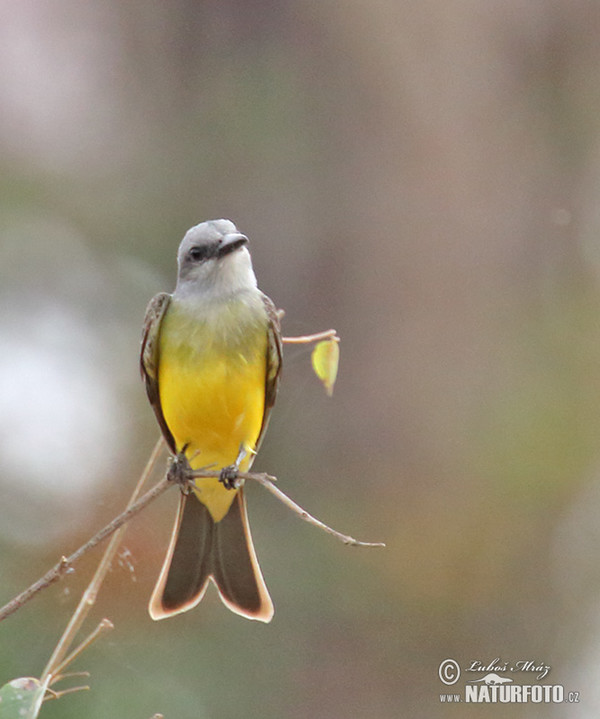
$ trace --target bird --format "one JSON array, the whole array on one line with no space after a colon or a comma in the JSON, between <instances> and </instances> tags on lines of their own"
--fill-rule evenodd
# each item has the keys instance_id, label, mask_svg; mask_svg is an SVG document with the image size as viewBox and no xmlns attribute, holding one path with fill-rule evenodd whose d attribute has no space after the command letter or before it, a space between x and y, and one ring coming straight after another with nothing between
<instances>
[{"instance_id":1,"label":"bird","mask_svg":"<svg viewBox=\"0 0 600 719\"><path fill-rule=\"evenodd\" d=\"M230 610L249 619L268 622L273 618L274 608L257 559L249 527L244 486L237 473L248 472L263 439L278 390L282 361L280 314L271 299L258 289L247 239L230 220L220 219L200 223L189 230L181 242L177 254L178 272L174 293L159 293L150 301L145 315L140 356L140 368L146 391L171 457L170 477L187 476L189 471L209 467L219 472L219 477L198 478L182 484L177 515L163 566L149 603L149 615L156 621L187 611L200 603L210 582L215 584L221 599Z\"/></svg>"}]
</instances>

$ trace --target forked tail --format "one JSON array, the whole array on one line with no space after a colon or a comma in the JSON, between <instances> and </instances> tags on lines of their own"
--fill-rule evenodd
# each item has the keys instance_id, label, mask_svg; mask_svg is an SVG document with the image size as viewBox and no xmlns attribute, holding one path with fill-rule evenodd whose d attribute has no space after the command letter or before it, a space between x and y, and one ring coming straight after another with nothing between
<instances>
[{"instance_id":1,"label":"forked tail","mask_svg":"<svg viewBox=\"0 0 600 719\"><path fill-rule=\"evenodd\" d=\"M152 619L159 620L188 610L200 603L210 579L215 583L224 604L234 612L250 619L269 622L273 615L273 606L260 570L253 545L248 522L243 487L238 492L227 514L218 522L214 521L209 511L193 494L181 495L179 509L168 552L159 578L150 600L149 611Z\"/></svg>"}]
</instances>

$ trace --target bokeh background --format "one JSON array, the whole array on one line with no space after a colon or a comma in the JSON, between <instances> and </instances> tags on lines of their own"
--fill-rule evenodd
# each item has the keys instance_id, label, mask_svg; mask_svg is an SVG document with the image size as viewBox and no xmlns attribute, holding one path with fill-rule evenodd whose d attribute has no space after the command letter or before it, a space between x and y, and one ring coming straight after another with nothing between
<instances>
[{"instance_id":1,"label":"bokeh background","mask_svg":"<svg viewBox=\"0 0 600 719\"><path fill-rule=\"evenodd\" d=\"M600 5L592 0L347 0L170 0L3 0L0 5L0 597L6 602L123 508L158 434L138 376L137 357L144 307L154 293L174 287L176 246L187 228L206 218L229 217L249 236L260 285L287 312L283 330L289 335L336 327L342 338L342 360L335 396L327 399L310 369L308 348L286 347L284 382L257 468L277 474L282 489L324 520L363 539L386 541L387 550L350 549L298 520L259 487L249 487L250 513L258 552L277 610L269 626L246 622L224 610L212 592L198 609L167 622L152 623L145 608L163 557L176 505L175 492L165 495L134 521L88 625L109 616L117 627L88 650L72 668L91 671L90 690L45 705L42 717L219 718L461 716L464 710L440 702L439 662L534 661L551 665L550 682L581 693L578 706L501 705L470 710L493 717L597 717L600 709L597 675L600 649ZM0 684L18 676L40 674L99 556L96 550L70 575L0 625Z\"/></svg>"}]
</instances>

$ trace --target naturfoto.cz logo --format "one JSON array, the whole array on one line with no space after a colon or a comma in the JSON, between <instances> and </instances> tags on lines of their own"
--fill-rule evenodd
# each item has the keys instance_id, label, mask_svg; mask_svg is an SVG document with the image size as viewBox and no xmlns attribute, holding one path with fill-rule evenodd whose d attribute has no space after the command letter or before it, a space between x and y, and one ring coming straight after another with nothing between
<instances>
[{"instance_id":1,"label":"naturfoto.cz logo","mask_svg":"<svg viewBox=\"0 0 600 719\"><path fill-rule=\"evenodd\" d=\"M562 684L533 684L529 683L533 679L540 681L546 678L552 669L547 663L530 660L521 660L513 662L504 662L497 658L489 663L476 660L466 663L462 667L455 659L444 659L438 667L438 676L441 682L448 687L454 687L462 676L466 683L462 693L440 694L440 702L447 703L579 703L579 692L565 690ZM520 684L519 679L529 682Z\"/></svg>"}]
</instances>

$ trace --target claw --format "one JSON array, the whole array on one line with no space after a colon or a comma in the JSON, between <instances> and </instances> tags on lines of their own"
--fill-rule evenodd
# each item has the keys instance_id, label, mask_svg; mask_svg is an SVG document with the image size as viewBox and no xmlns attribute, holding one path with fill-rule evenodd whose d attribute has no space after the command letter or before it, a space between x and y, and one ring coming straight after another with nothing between
<instances>
[{"instance_id":1,"label":"claw","mask_svg":"<svg viewBox=\"0 0 600 719\"><path fill-rule=\"evenodd\" d=\"M234 464L222 468L220 473L219 480L225 487L227 489L238 489L243 485L244 481L243 479L238 477L238 474L241 463L248 453L248 451L242 443L239 449L237 458Z\"/></svg>"},{"instance_id":2,"label":"claw","mask_svg":"<svg viewBox=\"0 0 600 719\"><path fill-rule=\"evenodd\" d=\"M243 480L238 477L238 467L235 465L229 465L229 466L222 468L220 473L219 480L226 489L239 489L243 482Z\"/></svg>"},{"instance_id":3,"label":"claw","mask_svg":"<svg viewBox=\"0 0 600 719\"><path fill-rule=\"evenodd\" d=\"M189 492L189 488L188 483L191 478L191 468L188 460L185 454L186 447L184 447L177 455L172 458L170 465L167 471L167 479L180 485L182 492L187 493Z\"/></svg>"}]
</instances>

